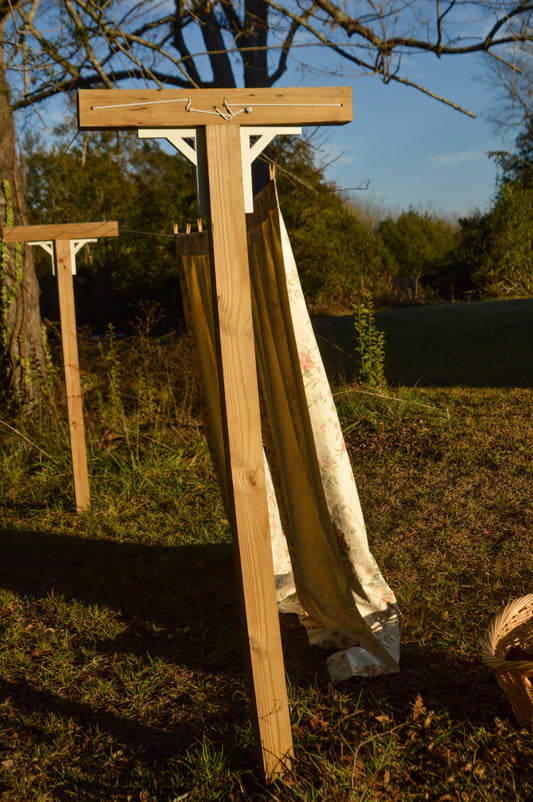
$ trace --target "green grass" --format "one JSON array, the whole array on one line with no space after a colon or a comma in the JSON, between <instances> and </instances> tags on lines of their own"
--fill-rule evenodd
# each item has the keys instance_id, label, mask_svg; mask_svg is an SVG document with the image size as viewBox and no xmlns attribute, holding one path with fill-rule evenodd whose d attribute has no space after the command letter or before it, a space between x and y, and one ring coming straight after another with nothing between
<instances>
[{"instance_id":1,"label":"green grass","mask_svg":"<svg viewBox=\"0 0 533 802\"><path fill-rule=\"evenodd\" d=\"M199 420L200 407L186 343L173 337L163 342L142 337L125 343L81 341L92 502L84 514L75 514L61 381L36 420L19 420L0 415L1 508L0 513L0 795L2 802L77 800L153 802L221 800L473 800L532 800L533 734L518 727L501 689L479 659L480 640L492 615L511 598L533 590L532 487L533 400L528 386L429 386L419 362L419 387L398 386L379 395L349 384L337 387L337 400L367 524L371 547L406 616L400 674L376 679L354 679L335 689L328 682L325 653L310 647L296 617L282 617L281 622L296 757L292 773L268 789L258 780L250 722L231 538ZM486 342L486 354L507 353L501 327L493 328L499 343Z\"/></svg>"},{"instance_id":2,"label":"green grass","mask_svg":"<svg viewBox=\"0 0 533 802\"><path fill-rule=\"evenodd\" d=\"M394 384L410 386L533 387L533 361L532 357L533 327L533 298L505 301L488 301L459 304L442 304L378 311L376 315L376 327L384 332L386 345L386 378ZM357 373L356 343L352 315L315 319L315 329L330 372L343 375L350 381Z\"/></svg>"}]
</instances>

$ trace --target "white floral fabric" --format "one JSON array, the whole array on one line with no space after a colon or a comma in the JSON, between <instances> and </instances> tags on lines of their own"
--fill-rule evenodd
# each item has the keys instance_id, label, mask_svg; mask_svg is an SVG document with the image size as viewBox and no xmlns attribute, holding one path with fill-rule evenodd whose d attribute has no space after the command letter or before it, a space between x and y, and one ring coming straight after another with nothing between
<instances>
[{"instance_id":1,"label":"white floral fabric","mask_svg":"<svg viewBox=\"0 0 533 802\"><path fill-rule=\"evenodd\" d=\"M308 314L290 244L280 212L275 185L273 181L255 200L254 215L248 215L249 257L257 360L264 413L265 464L270 526L278 603L281 611L299 613L311 644L335 650L328 660L328 670L334 683L352 676L374 676L399 670L401 616L394 594L385 581L369 549L362 510L333 398ZM212 298L206 266L207 235L202 234L188 245L182 236L178 245L188 297L189 318L204 366L204 388L212 385L214 331L210 331L207 345L198 343L207 321L213 327L213 314L208 310ZM216 396L207 402L216 460L224 466L223 446L220 442L220 399Z\"/></svg>"}]
</instances>

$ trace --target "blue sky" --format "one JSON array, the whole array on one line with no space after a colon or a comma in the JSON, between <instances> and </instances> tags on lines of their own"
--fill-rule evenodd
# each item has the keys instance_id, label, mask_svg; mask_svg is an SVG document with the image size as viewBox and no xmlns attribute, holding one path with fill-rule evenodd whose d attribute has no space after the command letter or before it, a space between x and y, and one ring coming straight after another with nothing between
<instances>
[{"instance_id":1,"label":"blue sky","mask_svg":"<svg viewBox=\"0 0 533 802\"><path fill-rule=\"evenodd\" d=\"M327 48L304 48L291 51L291 68L283 78L282 85L326 86L334 84L351 85L353 89L354 119L351 124L324 129L321 138L326 136L324 156L327 161L333 160L326 177L336 181L341 188L367 186L367 190L353 192L354 199L384 206L394 213L411 206L446 216L462 216L488 209L495 190L496 168L487 155L488 151L502 148L505 143L487 119L497 91L485 80L487 73L486 56L446 56L440 60L431 54L420 54L410 60L404 58L402 74L477 114L474 120L414 89L393 83L385 85L376 77L355 75L346 70L346 62L332 63L336 57Z\"/></svg>"},{"instance_id":2,"label":"blue sky","mask_svg":"<svg viewBox=\"0 0 533 802\"><path fill-rule=\"evenodd\" d=\"M487 210L495 190L496 169L486 152L504 147L502 136L487 119L497 91L485 80L487 72L486 62L483 56L451 56L440 60L425 54L414 59L408 70L409 77L477 114L473 119L411 88L392 83L387 85L370 76L346 76L335 79L335 83L351 85L353 89L354 121L346 126L329 128L326 149L336 159L326 174L343 188L369 184L368 190L354 193L356 200L373 200L396 211L411 206L445 215L468 215L476 209ZM332 85L331 77L306 79L305 74L300 82L305 85Z\"/></svg>"}]
</instances>

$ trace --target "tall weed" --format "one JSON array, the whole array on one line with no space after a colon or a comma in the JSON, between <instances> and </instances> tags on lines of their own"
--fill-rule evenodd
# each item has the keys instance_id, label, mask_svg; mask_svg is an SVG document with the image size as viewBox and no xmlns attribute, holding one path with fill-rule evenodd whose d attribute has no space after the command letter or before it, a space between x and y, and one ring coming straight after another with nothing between
<instances>
[{"instance_id":1,"label":"tall weed","mask_svg":"<svg viewBox=\"0 0 533 802\"><path fill-rule=\"evenodd\" d=\"M366 386L374 388L384 388L387 384L385 376L385 335L376 327L374 302L371 293L366 293L363 301L353 305L354 317L354 324L356 336L356 350L361 361L358 377L360 383Z\"/></svg>"}]
</instances>

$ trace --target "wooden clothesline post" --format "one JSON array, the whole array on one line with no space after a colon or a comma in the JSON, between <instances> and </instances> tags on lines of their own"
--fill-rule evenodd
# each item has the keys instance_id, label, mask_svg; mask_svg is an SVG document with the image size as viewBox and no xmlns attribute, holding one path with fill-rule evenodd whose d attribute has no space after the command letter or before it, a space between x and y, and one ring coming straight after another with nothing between
<instances>
[{"instance_id":1,"label":"wooden clothesline post","mask_svg":"<svg viewBox=\"0 0 533 802\"><path fill-rule=\"evenodd\" d=\"M252 211L251 162L277 133L296 133L295 129L282 126L345 124L353 119L350 87L301 89L111 90L80 90L78 98L79 130L137 129L141 137L164 137L197 166L200 212L209 216L212 281L217 301L218 354L226 452L229 456L233 533L239 556L238 564L249 646L250 688L256 741L262 773L269 782L291 765L292 741L271 550L253 330L245 212Z\"/></svg>"},{"instance_id":2,"label":"wooden clothesline post","mask_svg":"<svg viewBox=\"0 0 533 802\"><path fill-rule=\"evenodd\" d=\"M53 265L57 274L62 344L74 485L77 511L81 511L89 507L90 497L79 367L73 283L72 275L75 271L75 254L84 243L96 241L99 237L118 236L118 224L114 222L98 222L96 223L78 223L58 225L39 225L4 227L3 234L4 241L19 242L24 241L34 245L40 245L52 255Z\"/></svg>"}]
</instances>

